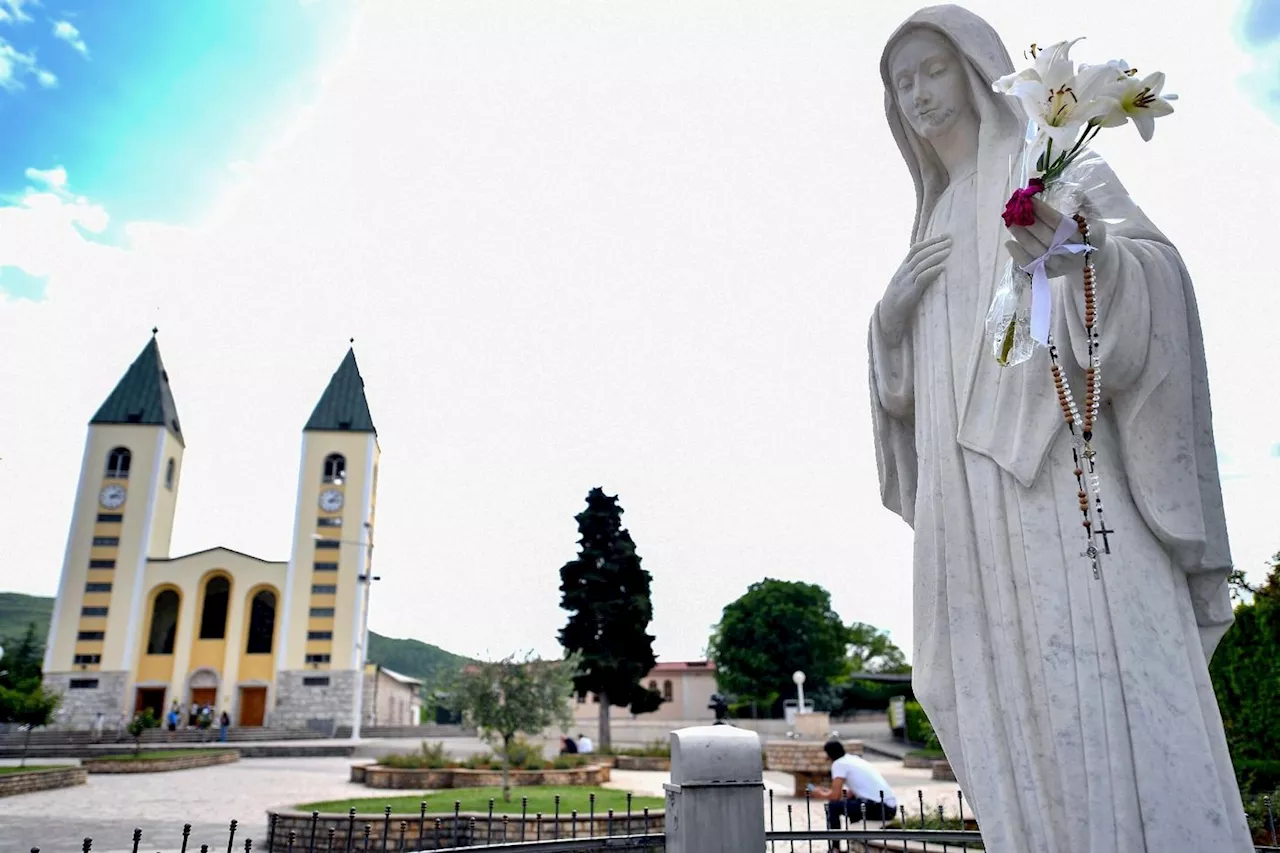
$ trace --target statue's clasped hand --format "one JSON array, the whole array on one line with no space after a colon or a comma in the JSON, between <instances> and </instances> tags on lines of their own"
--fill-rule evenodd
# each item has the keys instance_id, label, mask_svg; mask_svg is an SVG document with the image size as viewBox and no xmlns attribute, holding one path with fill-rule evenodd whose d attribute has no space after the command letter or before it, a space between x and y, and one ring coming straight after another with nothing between
<instances>
[{"instance_id":1,"label":"statue's clasped hand","mask_svg":"<svg viewBox=\"0 0 1280 853\"><path fill-rule=\"evenodd\" d=\"M1057 249L1055 236L1063 237L1058 233L1064 219L1064 215L1039 198L1032 198L1031 202L1035 215L1035 222L1028 226L1014 226L1007 229L1014 239L1006 242L1006 248L1015 262L1024 269L1030 267L1039 259L1044 258L1044 271L1048 278L1055 278L1080 269L1082 265L1082 253L1059 249L1047 257L1051 249ZM1106 236L1105 223L1091 219L1089 223L1089 244L1095 252L1100 252L1105 244ZM1083 244L1083 236L1077 227L1070 230L1065 241L1067 246Z\"/></svg>"}]
</instances>

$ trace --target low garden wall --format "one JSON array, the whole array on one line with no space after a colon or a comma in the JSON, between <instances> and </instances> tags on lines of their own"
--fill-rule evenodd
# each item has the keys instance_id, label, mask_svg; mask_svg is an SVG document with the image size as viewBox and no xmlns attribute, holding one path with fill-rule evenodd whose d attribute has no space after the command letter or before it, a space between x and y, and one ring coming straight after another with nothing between
<instances>
[{"instance_id":1,"label":"low garden wall","mask_svg":"<svg viewBox=\"0 0 1280 853\"><path fill-rule=\"evenodd\" d=\"M944 760L935 760L931 766L931 778L935 781L944 781L953 782L957 781L954 771L948 761Z\"/></svg>"},{"instance_id":2,"label":"low garden wall","mask_svg":"<svg viewBox=\"0 0 1280 853\"><path fill-rule=\"evenodd\" d=\"M36 768L26 771L0 774L0 797L9 796L85 784L87 780L87 771L81 766L70 765L61 767Z\"/></svg>"},{"instance_id":3,"label":"low garden wall","mask_svg":"<svg viewBox=\"0 0 1280 853\"><path fill-rule=\"evenodd\" d=\"M454 768L430 769L405 769L388 767L377 764L352 765L350 776L352 782L361 783L371 788L433 790L456 788L497 787L503 784L501 770ZM610 780L609 766L593 764L571 769L509 770L510 785L515 786L598 786Z\"/></svg>"},{"instance_id":4,"label":"low garden wall","mask_svg":"<svg viewBox=\"0 0 1280 853\"><path fill-rule=\"evenodd\" d=\"M764 747L766 769L790 773L794 781L793 796L805 797L807 785L823 786L829 783L831 760L824 751L823 742L811 741L782 740L768 742ZM844 740L843 744L848 754L863 755L863 742L856 740Z\"/></svg>"},{"instance_id":5,"label":"low garden wall","mask_svg":"<svg viewBox=\"0 0 1280 853\"><path fill-rule=\"evenodd\" d=\"M614 837L612 847L604 836L662 834L666 828L664 811L650 811L646 817L640 814L607 816L597 814L593 820L579 815L576 821L570 816L543 816L538 820L531 816L522 822L518 816L503 817L471 812L436 816L413 813L385 815L381 812L351 816L344 814L317 814L310 812L280 810L268 812L268 829L262 836L262 852L307 850L314 837L316 850L381 850L383 836L387 838L387 850L429 850L526 841L578 838L597 836L601 843L599 850L616 849L618 840ZM329 847L330 831L335 842ZM290 846L290 832L295 838Z\"/></svg>"},{"instance_id":6,"label":"low garden wall","mask_svg":"<svg viewBox=\"0 0 1280 853\"><path fill-rule=\"evenodd\" d=\"M224 764L239 761L240 753L235 750L220 750L209 752L193 752L193 754L149 758L144 750L137 759L132 756L115 758L108 757L83 760L82 765L90 774L127 774L175 771Z\"/></svg>"},{"instance_id":7,"label":"low garden wall","mask_svg":"<svg viewBox=\"0 0 1280 853\"><path fill-rule=\"evenodd\" d=\"M614 765L618 770L649 771L670 771L670 758L658 756L635 756L621 755L616 757Z\"/></svg>"}]
</instances>

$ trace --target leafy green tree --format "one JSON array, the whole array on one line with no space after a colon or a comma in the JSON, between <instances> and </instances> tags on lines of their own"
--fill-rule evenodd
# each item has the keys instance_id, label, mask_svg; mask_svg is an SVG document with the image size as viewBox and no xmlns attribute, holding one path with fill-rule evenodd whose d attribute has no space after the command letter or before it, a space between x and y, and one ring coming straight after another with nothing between
<instances>
[{"instance_id":1,"label":"leafy green tree","mask_svg":"<svg viewBox=\"0 0 1280 853\"><path fill-rule=\"evenodd\" d=\"M21 764L25 766L31 735L34 729L49 725L61 701L61 695L45 688L41 682L40 645L32 623L13 650L6 649L0 661L0 722L25 726L25 736Z\"/></svg>"},{"instance_id":2,"label":"leafy green tree","mask_svg":"<svg viewBox=\"0 0 1280 853\"><path fill-rule=\"evenodd\" d=\"M651 575L643 568L630 534L621 524L622 509L614 496L608 496L599 488L592 489L587 497L587 508L576 517L580 533L578 557L561 568L561 608L571 613L558 638L568 653L579 655L580 665L573 684L579 697L593 692L599 699L599 750L611 749L610 706L627 707L635 714L656 710L663 698L642 686L640 680L657 664L652 648L653 637L646 630L653 616L650 594Z\"/></svg>"},{"instance_id":3,"label":"leafy green tree","mask_svg":"<svg viewBox=\"0 0 1280 853\"><path fill-rule=\"evenodd\" d=\"M544 661L530 654L518 661L513 655L496 662L481 662L464 667L451 694L457 708L468 722L480 729L485 740L497 747L502 764L502 784L504 800L510 801L509 772L512 746L517 734L535 735L554 723L566 727L571 723L570 698L573 687L573 675L579 664L575 657L560 661Z\"/></svg>"},{"instance_id":4,"label":"leafy green tree","mask_svg":"<svg viewBox=\"0 0 1280 853\"><path fill-rule=\"evenodd\" d=\"M795 694L792 673L799 670L806 674L805 693L824 696L829 687L840 683L849 672L848 647L851 634L831 605L830 594L819 585L766 578L750 586L745 594L725 607L710 640L710 655L716 664L719 687L741 699L773 707L775 713L783 700Z\"/></svg>"},{"instance_id":5,"label":"leafy green tree","mask_svg":"<svg viewBox=\"0 0 1280 853\"><path fill-rule=\"evenodd\" d=\"M887 632L866 623L854 622L848 626L849 636L849 657L853 671L871 673L909 673L911 669L902 650L890 639Z\"/></svg>"},{"instance_id":6,"label":"leafy green tree","mask_svg":"<svg viewBox=\"0 0 1280 853\"><path fill-rule=\"evenodd\" d=\"M1280 553L1272 558L1271 569L1264 584L1250 587L1239 572L1232 579L1233 593L1237 599L1234 624L1223 637L1210 664L1210 671L1232 757L1246 789L1255 782L1264 786L1280 784L1280 715ZM1256 775L1266 777L1267 781L1250 778Z\"/></svg>"},{"instance_id":7,"label":"leafy green tree","mask_svg":"<svg viewBox=\"0 0 1280 853\"><path fill-rule=\"evenodd\" d=\"M160 725L160 721L150 707L146 707L134 716L126 727L126 731L135 739L135 755L140 754L141 740L145 731L152 728L156 728Z\"/></svg>"}]
</instances>

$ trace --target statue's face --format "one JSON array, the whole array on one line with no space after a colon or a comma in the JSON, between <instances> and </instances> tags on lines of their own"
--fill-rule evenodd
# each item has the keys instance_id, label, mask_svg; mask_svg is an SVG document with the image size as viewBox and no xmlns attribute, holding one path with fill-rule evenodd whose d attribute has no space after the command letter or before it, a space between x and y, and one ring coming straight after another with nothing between
<instances>
[{"instance_id":1,"label":"statue's face","mask_svg":"<svg viewBox=\"0 0 1280 853\"><path fill-rule=\"evenodd\" d=\"M900 110L911 127L921 136L932 140L945 135L971 106L971 91L962 63L949 42L939 34L925 29L916 29L903 37L890 56L890 78Z\"/></svg>"}]
</instances>

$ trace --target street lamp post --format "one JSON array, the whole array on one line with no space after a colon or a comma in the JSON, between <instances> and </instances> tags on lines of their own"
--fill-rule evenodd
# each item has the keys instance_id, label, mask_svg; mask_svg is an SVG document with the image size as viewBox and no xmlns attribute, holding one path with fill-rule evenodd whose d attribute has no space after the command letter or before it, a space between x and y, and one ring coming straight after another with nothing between
<instances>
[{"instance_id":1,"label":"street lamp post","mask_svg":"<svg viewBox=\"0 0 1280 853\"><path fill-rule=\"evenodd\" d=\"M312 538L317 541L328 541L363 546L366 550L365 571L356 575L358 583L363 585L362 594L360 627L357 638L357 665L353 704L353 719L351 736L352 740L360 740L361 734L363 693L364 679L368 653L369 619L369 605L371 594L372 582L380 580L380 576L372 575L371 568L373 545L371 538L371 524L367 521L363 523L364 539L357 540L332 539L313 533Z\"/></svg>"},{"instance_id":2,"label":"street lamp post","mask_svg":"<svg viewBox=\"0 0 1280 853\"><path fill-rule=\"evenodd\" d=\"M798 702L797 711L797 715L802 715L806 713L805 709L804 694L803 686L806 679L804 672L796 670L793 674L793 681L797 688L797 698Z\"/></svg>"}]
</instances>

